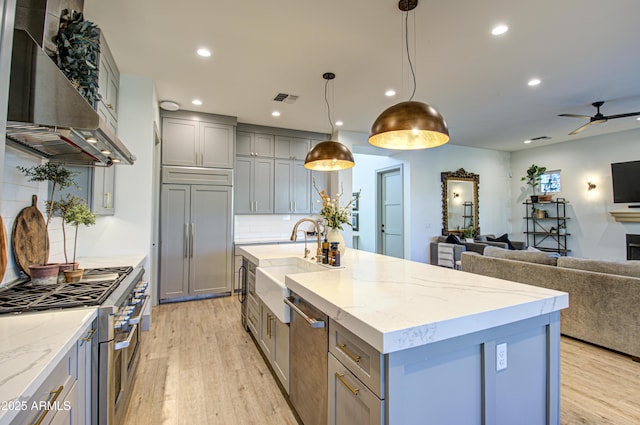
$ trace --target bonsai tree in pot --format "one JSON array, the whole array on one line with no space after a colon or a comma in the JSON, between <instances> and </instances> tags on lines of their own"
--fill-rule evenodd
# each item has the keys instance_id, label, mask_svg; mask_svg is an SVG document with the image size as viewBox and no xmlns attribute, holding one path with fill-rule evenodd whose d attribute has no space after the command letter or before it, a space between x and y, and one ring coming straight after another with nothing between
<instances>
[{"instance_id":1,"label":"bonsai tree in pot","mask_svg":"<svg viewBox=\"0 0 640 425\"><path fill-rule=\"evenodd\" d=\"M531 186L533 194L531 197L531 202L538 202L538 197L536 194L536 188L540 183L542 175L546 173L546 167L542 167L532 164L528 169L525 176L522 177L521 180L526 182L526 184Z\"/></svg>"},{"instance_id":2,"label":"bonsai tree in pot","mask_svg":"<svg viewBox=\"0 0 640 425\"><path fill-rule=\"evenodd\" d=\"M28 181L37 182L46 182L50 183L50 190L48 204L48 212L45 226L44 239L45 237L44 245L48 253L48 228L53 215L54 197L57 189L61 189L77 185L74 180L77 173L66 168L63 164L48 162L32 167L24 167L20 166L16 167L28 178ZM48 264L48 255L44 254L46 258L42 258L39 263L33 265L33 269L38 269L39 275L45 273L51 279L58 274L58 264ZM47 271L42 270L44 267Z\"/></svg>"},{"instance_id":3,"label":"bonsai tree in pot","mask_svg":"<svg viewBox=\"0 0 640 425\"><path fill-rule=\"evenodd\" d=\"M64 217L69 214L70 210L82 202L80 198L71 194L67 194L65 198L58 201L54 201L51 210L55 216L61 217L62 221L61 225L63 236L63 250L65 261L65 263L59 265L59 281L64 281L64 276L63 272L67 270L76 269L78 264L74 262L73 263L69 262L69 257L67 251L67 235Z\"/></svg>"},{"instance_id":4,"label":"bonsai tree in pot","mask_svg":"<svg viewBox=\"0 0 640 425\"><path fill-rule=\"evenodd\" d=\"M75 201L65 210L63 217L63 222L75 226L75 232L73 250L73 269L64 271L66 282L73 282L78 281L82 278L83 270L78 268L76 261L78 229L80 225L89 226L95 224L96 218L95 214L91 212L87 204L81 201Z\"/></svg>"}]
</instances>

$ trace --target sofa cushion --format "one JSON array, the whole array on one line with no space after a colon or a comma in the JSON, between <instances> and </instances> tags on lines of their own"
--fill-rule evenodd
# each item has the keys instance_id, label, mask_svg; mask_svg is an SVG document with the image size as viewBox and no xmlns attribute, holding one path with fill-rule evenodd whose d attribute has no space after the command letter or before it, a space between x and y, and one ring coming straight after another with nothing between
<instances>
[{"instance_id":1,"label":"sofa cushion","mask_svg":"<svg viewBox=\"0 0 640 425\"><path fill-rule=\"evenodd\" d=\"M454 234L449 234L446 238L446 243L453 244L462 245L462 242L458 236Z\"/></svg>"},{"instance_id":2,"label":"sofa cushion","mask_svg":"<svg viewBox=\"0 0 640 425\"><path fill-rule=\"evenodd\" d=\"M508 249L512 250L516 249L509 239L508 238L508 234L506 233L496 238L488 237L487 236L487 241L492 242L502 242L507 244L508 248Z\"/></svg>"},{"instance_id":3,"label":"sofa cushion","mask_svg":"<svg viewBox=\"0 0 640 425\"><path fill-rule=\"evenodd\" d=\"M511 250L490 246L485 248L483 255L495 258L502 258L533 263L556 266L559 255L557 253L537 252L522 250Z\"/></svg>"},{"instance_id":4,"label":"sofa cushion","mask_svg":"<svg viewBox=\"0 0 640 425\"><path fill-rule=\"evenodd\" d=\"M598 260L569 257L563 257L558 260L557 266L566 268L577 269L587 271L611 274L625 276L640 278L640 260L617 261L609 260Z\"/></svg>"}]
</instances>

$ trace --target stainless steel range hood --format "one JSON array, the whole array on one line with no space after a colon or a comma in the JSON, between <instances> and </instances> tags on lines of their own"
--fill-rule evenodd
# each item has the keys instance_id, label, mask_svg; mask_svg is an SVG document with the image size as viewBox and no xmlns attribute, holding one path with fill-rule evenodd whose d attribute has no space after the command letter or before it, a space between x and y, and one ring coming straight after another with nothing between
<instances>
[{"instance_id":1,"label":"stainless steel range hood","mask_svg":"<svg viewBox=\"0 0 640 425\"><path fill-rule=\"evenodd\" d=\"M54 161L75 164L100 165L110 165L117 162L131 164L135 161L135 157L115 134L108 128L106 123L70 82L53 61L27 31L16 28L14 35L7 121L7 141L14 145Z\"/></svg>"}]
</instances>

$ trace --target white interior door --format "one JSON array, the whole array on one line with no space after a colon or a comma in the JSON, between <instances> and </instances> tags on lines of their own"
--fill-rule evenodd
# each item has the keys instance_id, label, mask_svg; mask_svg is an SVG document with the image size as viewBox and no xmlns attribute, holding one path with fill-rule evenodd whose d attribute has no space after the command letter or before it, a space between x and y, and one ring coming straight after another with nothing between
<instances>
[{"instance_id":1,"label":"white interior door","mask_svg":"<svg viewBox=\"0 0 640 425\"><path fill-rule=\"evenodd\" d=\"M403 246L404 244L403 229L403 195L402 172L402 168L395 168L387 170L378 171L378 195L380 211L379 232L379 249L381 254L400 258L404 258Z\"/></svg>"}]
</instances>

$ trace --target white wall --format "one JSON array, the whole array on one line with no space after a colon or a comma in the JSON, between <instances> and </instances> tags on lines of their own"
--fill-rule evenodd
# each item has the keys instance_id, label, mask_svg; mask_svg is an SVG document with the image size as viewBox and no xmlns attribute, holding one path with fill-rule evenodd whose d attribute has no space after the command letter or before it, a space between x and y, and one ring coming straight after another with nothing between
<instances>
[{"instance_id":1,"label":"white wall","mask_svg":"<svg viewBox=\"0 0 640 425\"><path fill-rule=\"evenodd\" d=\"M375 212L375 170L402 163L404 167L405 237L405 258L422 262L428 262L429 254L429 241L434 236L440 235L442 230L442 221L441 172L455 171L461 168L480 176L479 193L479 219L481 233L492 233L498 235L511 232L512 228L511 219L512 215L510 173L510 153L447 144L438 148L398 153L390 157L371 158L367 155L356 155L356 166L353 170L354 191L362 186L363 192L372 204L360 210ZM375 252L375 217L371 217L374 224L367 222L360 232L361 248Z\"/></svg>"},{"instance_id":2,"label":"white wall","mask_svg":"<svg viewBox=\"0 0 640 425\"><path fill-rule=\"evenodd\" d=\"M567 224L567 231L572 234L567 237L567 246L572 251L569 255L577 257L626 260L625 233L640 234L640 223L617 223L608 212L627 209L625 204L613 204L610 163L640 160L640 129L603 136L596 136L513 153L511 165L513 171L512 188L514 209L511 218L514 224L514 232L524 232L524 207L522 203L531 193L520 179L532 163L541 166L546 166L548 170L560 169L562 190L558 196L566 198L569 203L566 214L571 217ZM587 180L589 176L598 187L591 191L587 191ZM524 236L520 233L518 240Z\"/></svg>"},{"instance_id":3,"label":"white wall","mask_svg":"<svg viewBox=\"0 0 640 425\"><path fill-rule=\"evenodd\" d=\"M146 268L149 272L152 237L153 209L152 203L154 138L153 125L157 107L154 103L154 85L152 80L147 78L127 75L121 75L118 121L118 134L122 141L137 158L133 166L117 165L115 197L114 202L116 212L114 216L99 217L95 225L81 230L79 244L83 256L105 256L112 255L143 254L147 256Z\"/></svg>"}]
</instances>

